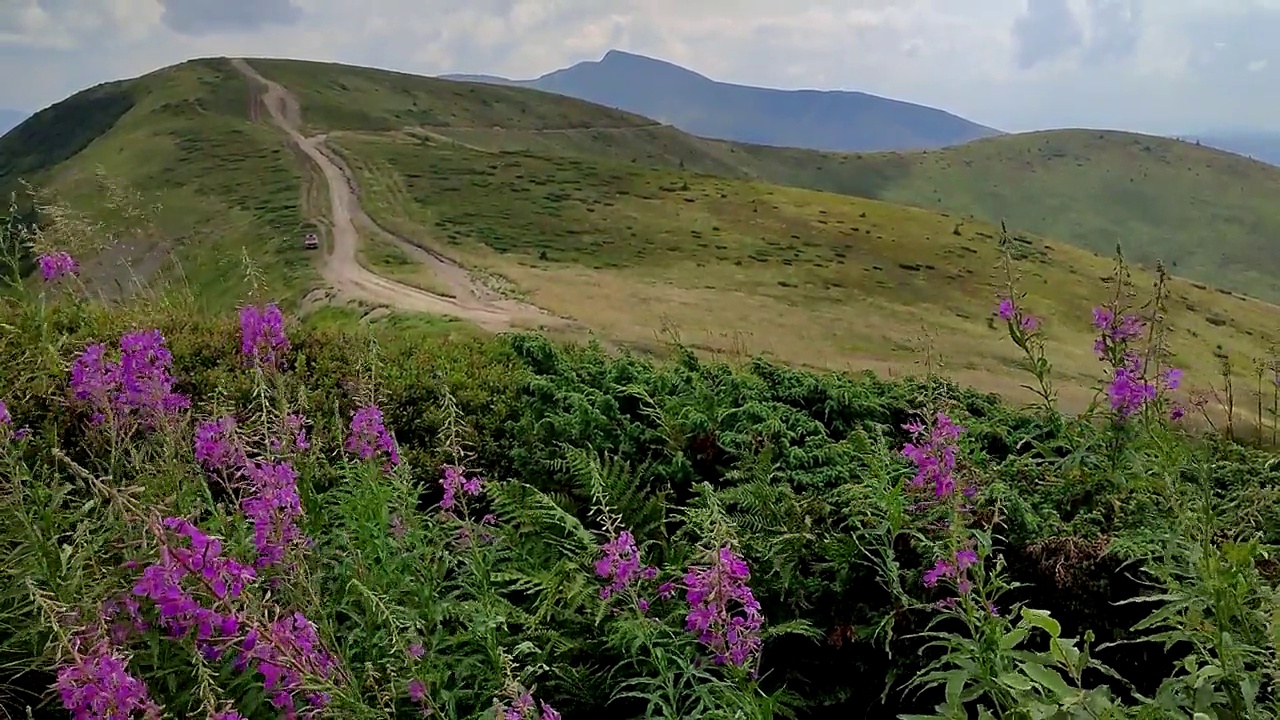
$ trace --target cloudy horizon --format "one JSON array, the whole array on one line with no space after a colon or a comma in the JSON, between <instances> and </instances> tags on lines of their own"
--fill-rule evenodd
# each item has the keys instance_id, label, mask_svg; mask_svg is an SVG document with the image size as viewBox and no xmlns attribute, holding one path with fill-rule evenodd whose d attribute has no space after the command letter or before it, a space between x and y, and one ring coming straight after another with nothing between
<instances>
[{"instance_id":1,"label":"cloudy horizon","mask_svg":"<svg viewBox=\"0 0 1280 720\"><path fill-rule=\"evenodd\" d=\"M717 80L764 87L856 90L941 108L986 125L1013 132L1065 126L1105 127L1163 134L1232 130L1280 131L1280 96L1268 91L1280 82L1280 0L965 0L869 0L703 0L698 5L672 0L476 0L465 4L439 0L220 0L11 0L0 7L0 107L32 112L97 83L139 75L198 56L269 56L340 62L431 75L459 72L530 78L620 49L672 62Z\"/></svg>"}]
</instances>

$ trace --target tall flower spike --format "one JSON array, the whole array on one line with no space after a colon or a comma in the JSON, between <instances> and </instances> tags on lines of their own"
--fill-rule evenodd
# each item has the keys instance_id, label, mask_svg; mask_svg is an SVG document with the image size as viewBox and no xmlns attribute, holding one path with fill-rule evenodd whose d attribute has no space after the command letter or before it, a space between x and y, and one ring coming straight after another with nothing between
<instances>
[{"instance_id":1,"label":"tall flower spike","mask_svg":"<svg viewBox=\"0 0 1280 720\"><path fill-rule=\"evenodd\" d=\"M288 351L290 345L284 331L284 322L282 313L276 303L270 303L264 307L245 306L240 309L241 339L241 353L252 363L274 367L283 359L283 354Z\"/></svg>"},{"instance_id":2,"label":"tall flower spike","mask_svg":"<svg viewBox=\"0 0 1280 720\"><path fill-rule=\"evenodd\" d=\"M361 407L353 416L349 433L344 446L347 451L355 454L362 460L368 460L380 452L386 455L388 468L398 465L401 460L394 438L384 425L382 411L377 405Z\"/></svg>"},{"instance_id":3,"label":"tall flower spike","mask_svg":"<svg viewBox=\"0 0 1280 720\"><path fill-rule=\"evenodd\" d=\"M936 498L944 498L953 494L957 484L954 474L958 449L956 442L965 429L955 424L947 414L938 412L934 426L924 444L906 443L901 452L918 468L910 484L915 488L932 486ZM925 428L917 422L904 427L916 437L923 434Z\"/></svg>"},{"instance_id":4,"label":"tall flower spike","mask_svg":"<svg viewBox=\"0 0 1280 720\"><path fill-rule=\"evenodd\" d=\"M757 653L761 646L760 632L763 622L760 606L747 583L750 573L747 564L728 547L723 547L716 554L711 565L690 567L686 575L686 598L690 606L686 619L686 628L698 637L699 641L711 649L716 663L743 666Z\"/></svg>"}]
</instances>

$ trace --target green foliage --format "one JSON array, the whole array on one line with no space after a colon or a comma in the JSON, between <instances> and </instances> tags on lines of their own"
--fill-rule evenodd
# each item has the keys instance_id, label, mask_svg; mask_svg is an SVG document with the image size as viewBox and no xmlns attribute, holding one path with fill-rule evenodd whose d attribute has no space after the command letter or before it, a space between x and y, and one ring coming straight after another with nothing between
<instances>
[{"instance_id":1,"label":"green foliage","mask_svg":"<svg viewBox=\"0 0 1280 720\"><path fill-rule=\"evenodd\" d=\"M1274 717L1278 676L1275 571L1280 467L1263 451L1187 437L1153 410L1124 421L1101 411L1071 418L1055 413L1051 393L1030 413L934 377L886 381L869 374L813 373L756 359L740 366L705 362L680 347L667 363L522 333L482 339L429 324L348 325L334 315L289 325L291 348L280 371L247 368L233 323L162 299L112 309L80 301L74 283L33 288L4 306L0 351L14 360L0 390L25 440L4 429L0 519L0 702L14 714L59 717L51 674L67 663L75 633L106 620L103 602L130 591L142 566L158 558L158 518L188 517L241 559L254 554L254 528L244 515L244 485L199 465L192 453L192 421L231 413L255 452L269 453L291 414L305 415L311 448L286 456L298 472L302 530L313 542L290 550L288 569L267 566L238 606L246 622L262 624L291 611L305 614L339 662L337 674L308 681L331 698L325 714L355 718L409 717L421 711L408 683L422 683L426 705L442 717L481 718L527 690L571 717L757 718L847 716L1065 718ZM191 398L191 415L156 429L97 427L67 389L68 367L87 345L152 325L164 331L180 390ZM260 677L201 654L195 644L146 631L129 644L129 667L174 716L199 716L230 705L254 719L274 716ZM718 666L686 627L685 572L726 546L745 559L765 621L759 665ZM914 438L905 427L943 412L960 424L955 477L979 489L972 500L927 504L900 449ZM392 471L341 450L354 409L379 404L404 461ZM593 564L603 543L626 529L654 574L606 600ZM931 567L969 547L975 554L965 586L920 582ZM444 466L483 476L483 492L442 503Z\"/></svg>"}]
</instances>

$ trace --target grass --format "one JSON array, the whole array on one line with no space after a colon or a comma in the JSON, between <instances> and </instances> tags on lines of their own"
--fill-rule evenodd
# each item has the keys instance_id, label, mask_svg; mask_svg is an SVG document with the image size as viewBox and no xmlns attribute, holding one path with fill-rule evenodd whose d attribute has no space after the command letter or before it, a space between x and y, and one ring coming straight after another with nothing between
<instances>
[{"instance_id":1,"label":"grass","mask_svg":"<svg viewBox=\"0 0 1280 720\"><path fill-rule=\"evenodd\" d=\"M883 202L691 173L525 152L491 153L451 142L346 133L333 143L359 174L366 210L385 225L511 278L538 305L574 317L610 337L637 347L654 347L660 328L674 328L689 344L714 353L763 352L788 363L821 368L869 368L893 375L917 372L926 348L946 363L952 376L984 389L1020 394L1015 352L991 320L991 309L1005 282L999 266L997 227ZM1090 308L1106 296L1111 261L1067 245L1025 236L1013 244L1020 255L1029 308L1050 320L1055 370L1070 381L1067 400L1081 406L1100 367L1091 352ZM1175 279L1169 317L1180 362L1197 384L1216 377L1216 345L1238 359L1240 383L1249 375L1246 358L1267 358L1275 341L1274 306ZM1153 276L1138 272L1136 283L1149 286Z\"/></svg>"},{"instance_id":2,"label":"grass","mask_svg":"<svg viewBox=\"0 0 1280 720\"><path fill-rule=\"evenodd\" d=\"M1280 213L1273 199L1280 193L1280 169L1244 157L1170 139L1114 131L1056 130L1001 136L938 151L841 155L762 147L734 147L735 152L751 154L753 161L780 169L783 174L770 176L776 181L949 212L995 223L1006 218L1011 227L1064 241L1105 255L1120 243L1135 262L1151 265L1161 259L1175 274L1273 301L1280 300L1280 255L1273 240L1280 237Z\"/></svg>"}]
</instances>

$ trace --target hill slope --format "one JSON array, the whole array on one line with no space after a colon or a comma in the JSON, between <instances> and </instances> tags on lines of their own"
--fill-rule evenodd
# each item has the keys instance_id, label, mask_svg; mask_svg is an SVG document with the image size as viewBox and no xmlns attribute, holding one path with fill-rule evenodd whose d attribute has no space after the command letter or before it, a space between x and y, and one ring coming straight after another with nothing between
<instances>
[{"instance_id":1,"label":"hill slope","mask_svg":"<svg viewBox=\"0 0 1280 720\"><path fill-rule=\"evenodd\" d=\"M1057 130L1001 136L943 150L904 154L887 153L834 155L763 147L733 147L734 153L750 155L759 164L771 168L774 181L939 210L993 222L1006 219L1013 228L1066 241L1096 252L1109 253L1121 242L1129 259L1149 265L1161 258L1177 275L1280 302L1280 178L1280 168L1230 153L1165 138L1111 131Z\"/></svg>"},{"instance_id":2,"label":"hill slope","mask_svg":"<svg viewBox=\"0 0 1280 720\"><path fill-rule=\"evenodd\" d=\"M549 312L574 319L618 343L651 348L664 328L677 330L686 342L713 352L765 352L799 365L911 371L926 342L911 338L927 328L934 358L944 356L954 377L990 390L1017 391L1016 353L991 321L991 307L1002 286L995 227L929 210L767 183L765 175L837 183L849 179L857 158L703 141L636 115L527 89L470 85L357 68L292 61L250 61L254 69L292 95L282 111L301 124L312 152L297 154L265 113L256 88L226 60L203 60L82 93L22 126L19 141L0 140L0 152L73 199L109 206L98 191L92 169L100 164L139 193L142 203L166 203L152 239L158 248L174 247L190 280L210 303L243 284L237 260L243 249L269 270L270 296L297 296L319 283L317 268L332 255L301 251L297 234L313 224L327 236L335 207L352 216L367 214L385 229L358 225L359 260L368 271L421 288L444 282L459 260L494 291L518 295ZM1089 307L1106 295L1108 259L1027 235L1013 245L1028 279L1034 311L1051 318L1056 366L1079 403L1086 380L1100 369L1090 353ZM1174 280L1170 315L1177 328L1173 343L1194 382L1214 376L1214 343L1238 357L1261 357L1276 336L1271 306ZM103 120L77 137L53 131L87 113ZM319 183L313 152L339 158Z\"/></svg>"},{"instance_id":3,"label":"hill slope","mask_svg":"<svg viewBox=\"0 0 1280 720\"><path fill-rule=\"evenodd\" d=\"M251 97L244 79L225 61L200 60L171 67L135 79L98 85L38 112L0 140L0 192L16 191L21 178L35 183L86 217L60 212L46 218L49 243L64 245L84 256L96 253L97 261L85 270L93 290L115 294L137 277L173 276L197 286L201 299L213 306L234 302L246 292L246 271L239 259L246 249L266 281L279 285L314 281L311 263L295 251L299 236L309 226L303 214L308 170L282 142L276 130L248 122ZM171 261L181 261L181 274Z\"/></svg>"},{"instance_id":4,"label":"hill slope","mask_svg":"<svg viewBox=\"0 0 1280 720\"><path fill-rule=\"evenodd\" d=\"M719 82L671 63L613 49L598 61L583 62L530 80L511 80L482 75L448 75L449 79L523 86L566 95L655 118L695 135L750 143L841 151L865 151L937 148L1000 133L942 110L858 92L806 90L779 90Z\"/></svg>"}]
</instances>

